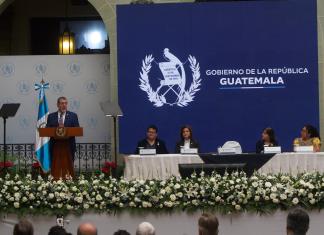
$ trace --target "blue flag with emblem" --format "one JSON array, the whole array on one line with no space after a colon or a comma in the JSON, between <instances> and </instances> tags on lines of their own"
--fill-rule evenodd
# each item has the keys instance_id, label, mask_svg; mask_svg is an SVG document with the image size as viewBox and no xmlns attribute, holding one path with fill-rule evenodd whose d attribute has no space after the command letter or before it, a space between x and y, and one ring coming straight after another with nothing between
<instances>
[{"instance_id":1,"label":"blue flag with emblem","mask_svg":"<svg viewBox=\"0 0 324 235\"><path fill-rule=\"evenodd\" d=\"M39 134L38 128L41 128L46 127L47 119L47 118L49 114L45 93L45 89L49 89L49 83L44 83L44 81L43 81L39 84L35 84L35 90L40 92L39 93L39 104L38 113L37 126L36 133L35 152L37 160L40 164L41 167L44 172L48 172L50 170L51 166L50 145L50 138L48 137L40 137Z\"/></svg>"}]
</instances>

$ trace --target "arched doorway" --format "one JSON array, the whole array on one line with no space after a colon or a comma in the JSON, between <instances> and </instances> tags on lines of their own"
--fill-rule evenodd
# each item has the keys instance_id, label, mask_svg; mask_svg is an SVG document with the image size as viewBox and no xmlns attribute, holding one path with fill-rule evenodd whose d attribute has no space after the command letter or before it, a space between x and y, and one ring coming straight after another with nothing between
<instances>
[{"instance_id":1,"label":"arched doorway","mask_svg":"<svg viewBox=\"0 0 324 235\"><path fill-rule=\"evenodd\" d=\"M110 48L110 78L111 76L110 83L110 89L108 92L110 100L117 100L117 57L116 52L117 54L116 31L116 1L112 0L105 0L107 1L99 0L89 0L88 2L96 9L103 20L107 31L109 36ZM7 6L11 4L15 0L0 0L0 14L5 10Z\"/></svg>"}]
</instances>

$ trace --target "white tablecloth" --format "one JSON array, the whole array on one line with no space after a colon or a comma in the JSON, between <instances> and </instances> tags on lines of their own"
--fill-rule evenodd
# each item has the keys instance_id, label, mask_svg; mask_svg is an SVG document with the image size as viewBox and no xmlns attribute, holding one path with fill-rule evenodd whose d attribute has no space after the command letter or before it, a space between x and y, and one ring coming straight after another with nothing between
<instances>
[{"instance_id":1,"label":"white tablecloth","mask_svg":"<svg viewBox=\"0 0 324 235\"><path fill-rule=\"evenodd\" d=\"M289 173L295 175L299 173L310 172L317 172L324 173L324 151L319 153L283 153L277 154L258 170L258 172L263 173Z\"/></svg>"},{"instance_id":2,"label":"white tablecloth","mask_svg":"<svg viewBox=\"0 0 324 235\"><path fill-rule=\"evenodd\" d=\"M146 156L134 155L124 156L125 164L124 176L126 180L139 179L144 179L142 180L151 179L166 179L172 176L180 176L179 170L178 168L178 164L185 163L203 163L203 162L198 155L192 155L170 154L161 154L157 155L152 155Z\"/></svg>"},{"instance_id":3,"label":"white tablecloth","mask_svg":"<svg viewBox=\"0 0 324 235\"><path fill-rule=\"evenodd\" d=\"M149 156L132 155L125 156L125 165L124 176L126 180L139 179L166 179L172 176L180 176L178 168L178 163L203 163L203 162L198 155L165 154ZM324 152L319 153L283 153L277 154L258 170L259 173L271 173L275 174L280 173L288 173L294 175L306 172L317 172L324 173Z\"/></svg>"}]
</instances>

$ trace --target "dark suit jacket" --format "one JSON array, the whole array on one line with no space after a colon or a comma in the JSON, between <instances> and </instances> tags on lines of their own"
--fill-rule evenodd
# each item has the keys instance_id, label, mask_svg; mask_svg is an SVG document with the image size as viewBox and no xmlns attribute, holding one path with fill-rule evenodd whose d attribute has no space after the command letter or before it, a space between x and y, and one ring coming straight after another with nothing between
<instances>
[{"instance_id":1,"label":"dark suit jacket","mask_svg":"<svg viewBox=\"0 0 324 235\"><path fill-rule=\"evenodd\" d=\"M180 153L181 147L182 146L184 146L184 140L182 140L178 142L177 141L175 149L175 153ZM194 141L196 140L191 139L190 142L190 148L197 148L198 150L199 153L200 151L198 142Z\"/></svg>"},{"instance_id":2,"label":"dark suit jacket","mask_svg":"<svg viewBox=\"0 0 324 235\"><path fill-rule=\"evenodd\" d=\"M149 146L149 144L146 139L142 139L144 140L139 141L136 149L135 154L139 154L139 147L148 148L155 148L157 154L168 154L168 151L164 142L165 141L159 140L161 139L156 139L155 145L153 146Z\"/></svg>"},{"instance_id":3,"label":"dark suit jacket","mask_svg":"<svg viewBox=\"0 0 324 235\"><path fill-rule=\"evenodd\" d=\"M259 140L256 144L256 153L262 153L264 150L264 142L261 140ZM278 146L278 142L276 140L273 144L273 146Z\"/></svg>"},{"instance_id":4,"label":"dark suit jacket","mask_svg":"<svg viewBox=\"0 0 324 235\"><path fill-rule=\"evenodd\" d=\"M65 115L64 126L67 127L79 127L79 123L77 114L73 112L67 111ZM54 112L54 113L49 114L46 127L58 127L58 112ZM74 154L76 150L76 148L75 137L71 137L69 140L73 159L74 159ZM51 139L50 141L51 145L53 145L54 139Z\"/></svg>"}]
</instances>

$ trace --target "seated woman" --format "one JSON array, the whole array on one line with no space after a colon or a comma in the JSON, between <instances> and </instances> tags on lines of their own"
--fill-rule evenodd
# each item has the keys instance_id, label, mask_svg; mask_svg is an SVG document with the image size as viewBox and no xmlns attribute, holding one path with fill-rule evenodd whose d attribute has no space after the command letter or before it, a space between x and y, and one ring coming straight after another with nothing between
<instances>
[{"instance_id":1,"label":"seated woman","mask_svg":"<svg viewBox=\"0 0 324 235\"><path fill-rule=\"evenodd\" d=\"M139 154L139 150L140 148L149 149L156 149L156 153L159 154L168 154L168 151L164 142L164 141L161 140L157 138L158 132L158 128L154 125L150 125L147 129L146 134L146 138L138 142L138 144L136 149L135 154Z\"/></svg>"},{"instance_id":2,"label":"seated woman","mask_svg":"<svg viewBox=\"0 0 324 235\"><path fill-rule=\"evenodd\" d=\"M301 137L294 140L294 146L312 146L314 147L314 151L316 152L320 151L321 144L320 137L318 131L314 126L310 125L306 125L302 128L301 133Z\"/></svg>"},{"instance_id":3,"label":"seated woman","mask_svg":"<svg viewBox=\"0 0 324 235\"><path fill-rule=\"evenodd\" d=\"M262 133L261 138L256 144L256 153L262 153L264 150L264 146L278 146L278 142L276 140L274 130L272 128L268 127L269 128L265 128Z\"/></svg>"},{"instance_id":4,"label":"seated woman","mask_svg":"<svg viewBox=\"0 0 324 235\"><path fill-rule=\"evenodd\" d=\"M186 149L193 148L197 148L199 153L199 146L198 142L195 141L192 137L192 129L190 126L186 125L182 127L180 131L180 141L176 143L175 152L176 153L180 153L182 147Z\"/></svg>"}]
</instances>

